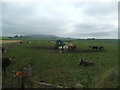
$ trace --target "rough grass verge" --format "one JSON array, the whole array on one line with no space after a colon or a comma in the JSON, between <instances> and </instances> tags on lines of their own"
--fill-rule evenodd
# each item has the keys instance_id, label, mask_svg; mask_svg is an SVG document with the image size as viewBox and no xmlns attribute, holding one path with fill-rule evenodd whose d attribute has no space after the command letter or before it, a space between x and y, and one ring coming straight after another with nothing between
<instances>
[{"instance_id":1,"label":"rough grass verge","mask_svg":"<svg viewBox=\"0 0 120 90\"><path fill-rule=\"evenodd\" d=\"M95 80L95 84L96 82L95 88L117 88L118 86L118 68L114 68L116 67L112 68L103 73L102 75Z\"/></svg>"}]
</instances>

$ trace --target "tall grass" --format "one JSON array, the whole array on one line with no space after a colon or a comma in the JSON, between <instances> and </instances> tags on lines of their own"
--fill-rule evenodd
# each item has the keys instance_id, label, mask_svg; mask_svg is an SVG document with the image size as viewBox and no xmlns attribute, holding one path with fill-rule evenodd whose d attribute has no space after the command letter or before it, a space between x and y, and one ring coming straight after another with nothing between
<instances>
[{"instance_id":1,"label":"tall grass","mask_svg":"<svg viewBox=\"0 0 120 90\"><path fill-rule=\"evenodd\" d=\"M95 79L95 86L93 87L98 88L118 88L118 67L116 68L112 68L108 70L99 77L98 76L96 81Z\"/></svg>"}]
</instances>

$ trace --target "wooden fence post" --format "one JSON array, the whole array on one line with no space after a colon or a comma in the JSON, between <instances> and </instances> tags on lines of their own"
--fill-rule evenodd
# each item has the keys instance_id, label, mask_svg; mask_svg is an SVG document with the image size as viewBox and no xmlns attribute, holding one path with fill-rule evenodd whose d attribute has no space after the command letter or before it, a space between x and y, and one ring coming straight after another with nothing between
<instances>
[{"instance_id":1,"label":"wooden fence post","mask_svg":"<svg viewBox=\"0 0 120 90\"><path fill-rule=\"evenodd\" d=\"M26 65L22 70L20 70L15 72L14 70L14 77L16 81L15 83L14 81L14 87L17 88L22 88L22 90L25 88L31 88L32 87L31 74L31 64ZM19 85L18 86L18 84L19 84Z\"/></svg>"}]
</instances>

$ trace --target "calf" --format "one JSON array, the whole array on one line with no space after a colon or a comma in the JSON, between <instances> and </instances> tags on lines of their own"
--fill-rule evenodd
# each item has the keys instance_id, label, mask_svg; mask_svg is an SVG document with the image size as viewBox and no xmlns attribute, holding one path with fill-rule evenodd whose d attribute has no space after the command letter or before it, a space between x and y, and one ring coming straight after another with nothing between
<instances>
[{"instance_id":1,"label":"calf","mask_svg":"<svg viewBox=\"0 0 120 90\"><path fill-rule=\"evenodd\" d=\"M86 66L90 66L94 65L94 63L90 61L84 61L81 59L79 59L79 65Z\"/></svg>"},{"instance_id":2,"label":"calf","mask_svg":"<svg viewBox=\"0 0 120 90\"><path fill-rule=\"evenodd\" d=\"M4 76L6 76L6 70L7 68L15 57L11 57L13 58L2 58L2 69L4 73Z\"/></svg>"}]
</instances>

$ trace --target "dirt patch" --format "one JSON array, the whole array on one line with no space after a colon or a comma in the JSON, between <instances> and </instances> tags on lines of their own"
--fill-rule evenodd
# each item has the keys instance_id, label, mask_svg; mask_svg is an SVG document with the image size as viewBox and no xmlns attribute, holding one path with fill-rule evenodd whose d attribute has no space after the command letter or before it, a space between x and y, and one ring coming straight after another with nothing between
<instances>
[{"instance_id":1,"label":"dirt patch","mask_svg":"<svg viewBox=\"0 0 120 90\"><path fill-rule=\"evenodd\" d=\"M10 43L14 43L22 41L23 40L0 40L0 44L5 44Z\"/></svg>"}]
</instances>

